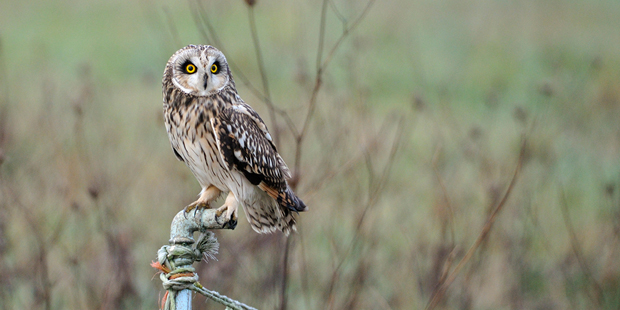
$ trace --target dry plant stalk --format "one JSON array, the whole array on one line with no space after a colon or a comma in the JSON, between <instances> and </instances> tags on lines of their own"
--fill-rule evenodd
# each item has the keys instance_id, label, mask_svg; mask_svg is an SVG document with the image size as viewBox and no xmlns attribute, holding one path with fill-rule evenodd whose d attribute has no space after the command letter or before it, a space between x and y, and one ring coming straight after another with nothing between
<instances>
[{"instance_id":1,"label":"dry plant stalk","mask_svg":"<svg viewBox=\"0 0 620 310\"><path fill-rule=\"evenodd\" d=\"M523 139L520 152L514 173L510 183L504 195L487 220L476 240L468 250L463 258L459 262L451 273L441 281L439 282L432 295L425 309L430 310L435 308L439 302L443 299L444 295L448 288L458 275L461 270L464 266L471 258L480 245L487 237L499 213L503 208L516 182L522 166L527 141L524 137Z\"/></svg>"},{"instance_id":2,"label":"dry plant stalk","mask_svg":"<svg viewBox=\"0 0 620 310\"><path fill-rule=\"evenodd\" d=\"M367 201L359 217L355 228L355 232L353 237L345 251L336 268L333 270L329 285L325 294L326 295L324 309L334 309L334 289L338 281L341 277L341 270L346 260L353 250L359 239L363 224L367 214L376 203L381 196L382 192L386 185L396 154L401 143L402 135L404 130L405 122L404 118L401 118L396 129L388 157L387 162L383 168L377 181L369 183L368 196ZM359 268L362 267L358 265L358 275L361 271ZM361 260L359 265L364 264L364 260Z\"/></svg>"},{"instance_id":3,"label":"dry plant stalk","mask_svg":"<svg viewBox=\"0 0 620 310\"><path fill-rule=\"evenodd\" d=\"M579 267L587 278L592 284L594 292L587 291L587 296L597 307L601 307L602 305L601 299L604 299L604 295L602 287L596 280L589 267L585 259L580 246L568 212L566 194L562 188L561 193L562 201L561 208L563 219L568 231L572 250L577 260Z\"/></svg>"}]
</instances>

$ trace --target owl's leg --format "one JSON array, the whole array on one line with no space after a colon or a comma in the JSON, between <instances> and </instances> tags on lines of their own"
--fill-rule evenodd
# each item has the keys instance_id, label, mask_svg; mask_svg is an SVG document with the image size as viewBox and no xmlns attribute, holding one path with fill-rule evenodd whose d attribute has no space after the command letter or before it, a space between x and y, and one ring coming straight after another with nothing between
<instances>
[{"instance_id":1,"label":"owl's leg","mask_svg":"<svg viewBox=\"0 0 620 310\"><path fill-rule=\"evenodd\" d=\"M237 217L238 206L239 204L237 200L232 191L228 193L228 195L225 202L222 206L217 209L216 216L219 217L225 212L225 219L227 219L234 224L231 225L236 225Z\"/></svg>"},{"instance_id":2,"label":"owl's leg","mask_svg":"<svg viewBox=\"0 0 620 310\"><path fill-rule=\"evenodd\" d=\"M221 192L216 186L211 185L204 189L201 193L197 201L194 202L187 206L186 206L184 210L186 214L190 212L195 209L197 210L202 209L209 208L211 203L218 198Z\"/></svg>"}]
</instances>

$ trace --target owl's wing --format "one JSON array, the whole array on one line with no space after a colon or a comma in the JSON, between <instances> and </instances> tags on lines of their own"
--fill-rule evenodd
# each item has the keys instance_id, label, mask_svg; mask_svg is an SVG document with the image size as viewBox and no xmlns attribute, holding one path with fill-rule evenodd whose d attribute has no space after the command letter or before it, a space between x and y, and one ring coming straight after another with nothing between
<instances>
[{"instance_id":1,"label":"owl's wing","mask_svg":"<svg viewBox=\"0 0 620 310\"><path fill-rule=\"evenodd\" d=\"M292 193L286 182L285 178L290 178L290 172L284 161L278 153L266 126L258 114L248 104L242 103L226 108L215 117L210 120L216 137L219 153L229 170L235 168L243 173L250 182L265 191L282 205L298 211L305 209L305 205Z\"/></svg>"},{"instance_id":2,"label":"owl's wing","mask_svg":"<svg viewBox=\"0 0 620 310\"><path fill-rule=\"evenodd\" d=\"M230 170L234 167L243 172L253 185L257 185L262 181L276 188L282 188L285 184L285 177L290 177L290 171L278 153L264 123L257 113L248 106L239 104L226 108L210 121L216 136L218 149L223 160Z\"/></svg>"}]
</instances>

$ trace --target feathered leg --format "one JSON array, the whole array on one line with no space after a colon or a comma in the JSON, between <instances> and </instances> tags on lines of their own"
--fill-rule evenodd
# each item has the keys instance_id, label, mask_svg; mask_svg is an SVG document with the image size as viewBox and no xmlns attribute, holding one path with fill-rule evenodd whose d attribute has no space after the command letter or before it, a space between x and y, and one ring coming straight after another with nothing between
<instances>
[{"instance_id":1,"label":"feathered leg","mask_svg":"<svg viewBox=\"0 0 620 310\"><path fill-rule=\"evenodd\" d=\"M185 207L185 213L189 213L194 209L201 209L210 208L210 204L220 196L221 192L219 189L212 185L210 185L200 193L198 200Z\"/></svg>"}]
</instances>

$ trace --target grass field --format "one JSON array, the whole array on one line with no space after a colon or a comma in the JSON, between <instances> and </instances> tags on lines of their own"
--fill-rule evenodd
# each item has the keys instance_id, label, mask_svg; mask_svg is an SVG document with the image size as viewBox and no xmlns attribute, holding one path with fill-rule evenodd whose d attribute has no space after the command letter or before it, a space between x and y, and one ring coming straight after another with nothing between
<instances>
[{"instance_id":1,"label":"grass field","mask_svg":"<svg viewBox=\"0 0 620 310\"><path fill-rule=\"evenodd\" d=\"M171 152L162 117L161 75L171 53L188 44L211 44L223 50L232 66L240 95L261 114L278 141L280 153L296 174L298 193L311 210L299 215L299 232L291 236L287 269L282 268L287 240L281 234L259 235L251 230L243 214L235 231L216 231L221 246L218 259L197 265L202 285L261 309L281 309L283 278L288 309L424 309L453 272L454 280L437 300L436 309L620 309L620 2L614 0L416 1L376 1L365 12L366 0L259 1L251 10L245 1L99 1L77 0L39 1L3 0L0 4L0 271L0 309L156 309L164 290L150 263L168 239L172 216L194 200L201 189L192 174ZM280 113L271 118L251 30L253 15L272 102L290 118L290 123ZM517 179L486 238L467 254L505 194L520 160ZM223 309L219 305L196 296L193 309ZM317 86L317 57L324 66ZM325 2L324 36L319 35ZM298 149L297 140L305 123L307 127Z\"/></svg>"}]
</instances>

